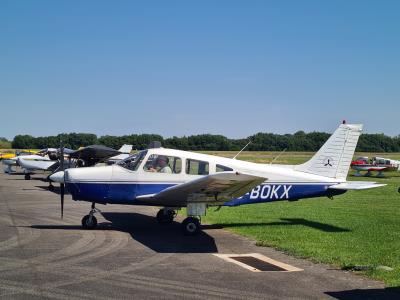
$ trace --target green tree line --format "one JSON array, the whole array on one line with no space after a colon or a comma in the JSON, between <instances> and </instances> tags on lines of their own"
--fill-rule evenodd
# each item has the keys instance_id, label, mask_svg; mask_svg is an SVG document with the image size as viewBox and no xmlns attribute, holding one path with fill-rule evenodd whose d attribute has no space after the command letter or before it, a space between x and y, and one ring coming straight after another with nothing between
<instances>
[{"instance_id":1,"label":"green tree line","mask_svg":"<svg viewBox=\"0 0 400 300\"><path fill-rule=\"evenodd\" d=\"M50 147L59 147L61 139L66 148L76 149L80 147L95 144L101 144L116 149L120 148L122 144L132 144L135 150L145 149L151 141L160 141L164 147L184 150L237 151L244 147L250 140L251 143L246 150L255 151L281 151L285 149L288 151L315 151L319 149L325 141L329 138L330 134L322 132L314 132L306 133L302 130L292 134L258 133L243 139L230 139L221 135L204 134L179 137L164 138L160 135L156 134L137 134L118 136L107 135L98 137L94 134L84 133L76 133L60 134L56 136L36 137L28 135L16 135L11 143L13 149L40 149ZM361 134L357 148L357 151L368 152L400 152L400 136L392 137L382 134ZM6 145L10 144L5 138L0 139Z\"/></svg>"},{"instance_id":2,"label":"green tree line","mask_svg":"<svg viewBox=\"0 0 400 300\"><path fill-rule=\"evenodd\" d=\"M11 146L11 142L6 139L7 138L1 137L0 138L0 149L9 149Z\"/></svg>"}]
</instances>

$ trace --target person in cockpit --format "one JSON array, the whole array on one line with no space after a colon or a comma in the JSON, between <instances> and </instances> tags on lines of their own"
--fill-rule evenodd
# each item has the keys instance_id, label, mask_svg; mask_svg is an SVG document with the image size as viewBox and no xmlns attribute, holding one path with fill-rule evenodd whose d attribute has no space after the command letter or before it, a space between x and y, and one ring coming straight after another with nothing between
<instances>
[{"instance_id":1,"label":"person in cockpit","mask_svg":"<svg viewBox=\"0 0 400 300\"><path fill-rule=\"evenodd\" d=\"M171 174L172 172L172 171L169 165L168 166L169 161L168 157L159 155L161 156L159 156L157 157L155 167L150 168L149 171L153 172L166 173Z\"/></svg>"}]
</instances>

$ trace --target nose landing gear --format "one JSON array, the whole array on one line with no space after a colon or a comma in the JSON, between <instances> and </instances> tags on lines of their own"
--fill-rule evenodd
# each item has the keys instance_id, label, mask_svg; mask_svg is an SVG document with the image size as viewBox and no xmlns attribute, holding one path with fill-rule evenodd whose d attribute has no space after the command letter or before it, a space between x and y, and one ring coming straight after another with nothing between
<instances>
[{"instance_id":1,"label":"nose landing gear","mask_svg":"<svg viewBox=\"0 0 400 300\"><path fill-rule=\"evenodd\" d=\"M101 213L101 211L99 209L95 208L95 204L93 201L89 214L83 217L82 220L82 228L85 229L95 229L97 225L97 218L93 215L97 212Z\"/></svg>"}]
</instances>

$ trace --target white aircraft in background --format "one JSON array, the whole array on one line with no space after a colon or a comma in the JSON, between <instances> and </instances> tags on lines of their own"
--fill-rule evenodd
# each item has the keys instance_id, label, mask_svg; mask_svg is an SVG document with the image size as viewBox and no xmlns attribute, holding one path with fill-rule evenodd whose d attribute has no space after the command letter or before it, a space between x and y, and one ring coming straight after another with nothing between
<instances>
[{"instance_id":1,"label":"white aircraft in background","mask_svg":"<svg viewBox=\"0 0 400 300\"><path fill-rule=\"evenodd\" d=\"M43 149L38 151L32 150L16 150L15 154L11 154L11 157L7 157L8 153L3 154L2 164L4 165L4 172L9 174L17 172L15 171L17 170L12 168L18 166L18 157L23 156L31 155L44 152L47 149Z\"/></svg>"},{"instance_id":2,"label":"white aircraft in background","mask_svg":"<svg viewBox=\"0 0 400 300\"><path fill-rule=\"evenodd\" d=\"M94 166L99 163L113 164L114 163L122 160L128 157L132 149L132 145L127 145L125 144L118 150L102 145L92 145L81 148L69 154L70 158L77 160L77 166L80 167L84 166L85 167Z\"/></svg>"},{"instance_id":3,"label":"white aircraft in background","mask_svg":"<svg viewBox=\"0 0 400 300\"><path fill-rule=\"evenodd\" d=\"M92 209L82 220L82 227L91 229L96 227L97 221L94 215L97 211L95 203L160 206L164 207L157 213L157 220L161 223L168 223L172 222L177 210L183 207L187 208L187 217L181 225L185 235L196 235L200 229L200 217L206 214L207 206L233 206L283 200L293 201L301 199L325 196L330 197L344 193L348 190L359 190L379 187L385 185L372 182L364 182L346 181L351 161L362 129L362 125L341 124L319 151L306 163L298 165L279 165L261 164L190 152L163 148L156 148L145 150L114 165L94 168L67 169L62 173L58 172L54 176L61 184L61 212L63 216L64 190L64 182L73 199L92 202Z\"/></svg>"},{"instance_id":4,"label":"white aircraft in background","mask_svg":"<svg viewBox=\"0 0 400 300\"><path fill-rule=\"evenodd\" d=\"M54 148L46 148L48 149L43 149L34 154L28 152L26 153L23 152L17 156L3 160L3 165L5 166L4 171L6 173L13 173L17 171L12 167L21 166L24 172L27 175L25 179L29 179L30 174L29 169L36 169L34 168L38 163L36 162L43 160L49 161L53 160L52 165L56 159L54 156L58 150ZM20 164L21 160L23 163L23 165ZM26 160L27 164L24 163Z\"/></svg>"},{"instance_id":5,"label":"white aircraft in background","mask_svg":"<svg viewBox=\"0 0 400 300\"><path fill-rule=\"evenodd\" d=\"M12 167L17 167L18 165L18 156L15 156L15 157L4 159L3 158L2 163L4 166L4 172L9 174L14 173L17 171ZM21 154L21 156L28 155L33 155L31 154Z\"/></svg>"},{"instance_id":6,"label":"white aircraft in background","mask_svg":"<svg viewBox=\"0 0 400 300\"><path fill-rule=\"evenodd\" d=\"M132 145L123 145L118 151L101 145L91 145L75 151L70 149L64 148L63 153L67 158L71 158L73 159L63 160L64 165L63 169L75 167L78 165L77 160L81 161L85 165L90 165L93 161L93 165L98 162L112 160L113 162L117 162L129 156L129 154L132 149ZM25 174L25 179L29 180L32 173L36 171L56 171L60 165L60 149L52 148L42 149L38 154L21 156L16 158L17 165L20 166Z\"/></svg>"},{"instance_id":7,"label":"white aircraft in background","mask_svg":"<svg viewBox=\"0 0 400 300\"><path fill-rule=\"evenodd\" d=\"M131 145L124 144L118 151L121 153L107 159L106 163L107 165L111 165L116 163L130 156L131 151L133 146Z\"/></svg>"},{"instance_id":8,"label":"white aircraft in background","mask_svg":"<svg viewBox=\"0 0 400 300\"><path fill-rule=\"evenodd\" d=\"M59 149L55 148L48 148L40 151L37 154L20 156L17 157L17 163L22 169L25 175L25 179L29 180L32 173L36 171L50 171L54 172L58 168L59 164ZM64 153L67 154L71 153L74 150L68 149L64 149Z\"/></svg>"}]
</instances>

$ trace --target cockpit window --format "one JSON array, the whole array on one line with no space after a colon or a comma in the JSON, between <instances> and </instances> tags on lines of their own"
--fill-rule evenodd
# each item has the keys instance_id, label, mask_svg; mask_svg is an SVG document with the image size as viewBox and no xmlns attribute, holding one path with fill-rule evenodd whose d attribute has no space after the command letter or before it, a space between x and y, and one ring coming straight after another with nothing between
<instances>
[{"instance_id":1,"label":"cockpit window","mask_svg":"<svg viewBox=\"0 0 400 300\"><path fill-rule=\"evenodd\" d=\"M133 155L132 155L118 163L121 167L123 167L132 171L137 171L137 170L147 153L147 150L145 150Z\"/></svg>"},{"instance_id":2,"label":"cockpit window","mask_svg":"<svg viewBox=\"0 0 400 300\"><path fill-rule=\"evenodd\" d=\"M216 172L222 172L229 171L233 171L233 169L229 167L217 164L216 167Z\"/></svg>"},{"instance_id":3,"label":"cockpit window","mask_svg":"<svg viewBox=\"0 0 400 300\"><path fill-rule=\"evenodd\" d=\"M208 175L209 173L209 163L205 161L201 161L192 159L187 159L186 162L186 174L193 175Z\"/></svg>"},{"instance_id":4,"label":"cockpit window","mask_svg":"<svg viewBox=\"0 0 400 300\"><path fill-rule=\"evenodd\" d=\"M182 166L182 162L180 158L178 157L168 156L155 154L151 154L145 164L144 169L145 171L150 172L160 173L175 174L181 173Z\"/></svg>"}]
</instances>

